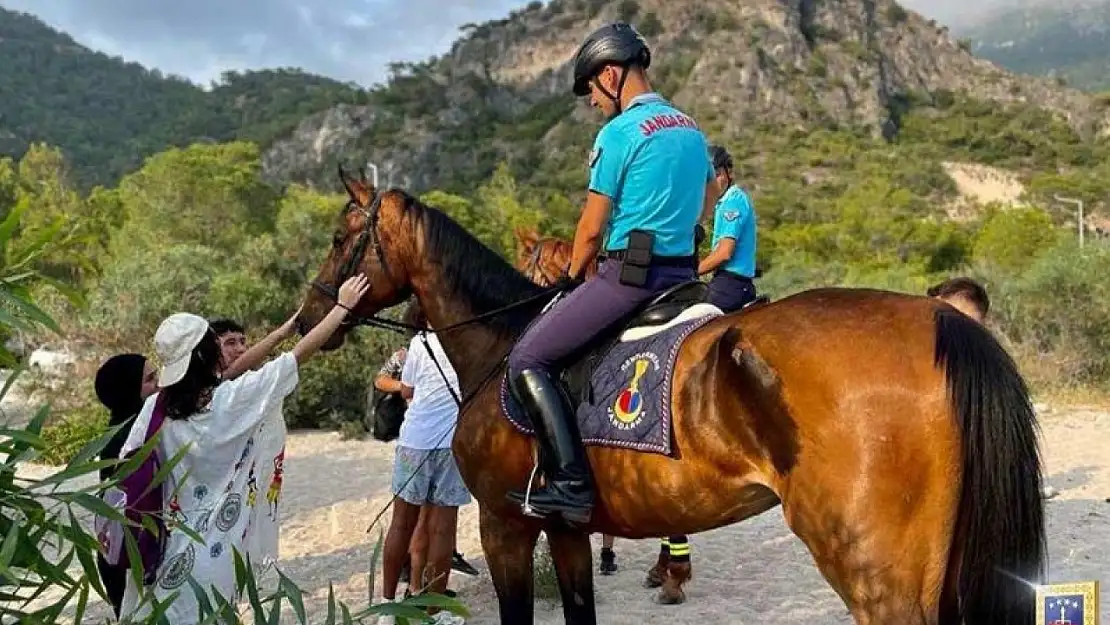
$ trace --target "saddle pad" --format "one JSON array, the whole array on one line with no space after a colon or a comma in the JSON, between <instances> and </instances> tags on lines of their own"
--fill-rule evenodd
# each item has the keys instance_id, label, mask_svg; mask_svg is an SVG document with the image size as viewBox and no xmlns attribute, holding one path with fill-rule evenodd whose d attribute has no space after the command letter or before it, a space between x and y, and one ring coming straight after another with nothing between
<instances>
[{"instance_id":1,"label":"saddle pad","mask_svg":"<svg viewBox=\"0 0 1110 625\"><path fill-rule=\"evenodd\" d=\"M581 403L577 408L577 420L584 445L623 448L670 455L672 446L671 425L672 380L679 349L690 334L719 315L709 314L674 325L642 339L615 343L590 374L590 401ZM509 392L507 373L501 380L500 398L503 415L521 432L531 436L534 432L530 418Z\"/></svg>"}]
</instances>

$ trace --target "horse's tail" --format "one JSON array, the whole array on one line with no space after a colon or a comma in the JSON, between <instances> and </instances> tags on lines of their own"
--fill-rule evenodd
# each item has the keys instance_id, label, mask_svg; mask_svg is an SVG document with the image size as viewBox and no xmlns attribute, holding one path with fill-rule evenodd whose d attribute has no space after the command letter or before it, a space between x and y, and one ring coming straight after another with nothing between
<instances>
[{"instance_id":1,"label":"horse's tail","mask_svg":"<svg viewBox=\"0 0 1110 625\"><path fill-rule=\"evenodd\" d=\"M941 610L942 623L981 625L1032 623L1036 615L1031 584L1042 582L1046 557L1045 528L1036 418L1025 383L1010 356L985 327L961 313L946 308L936 311L935 363L945 366L948 394L962 434L962 485Z\"/></svg>"}]
</instances>

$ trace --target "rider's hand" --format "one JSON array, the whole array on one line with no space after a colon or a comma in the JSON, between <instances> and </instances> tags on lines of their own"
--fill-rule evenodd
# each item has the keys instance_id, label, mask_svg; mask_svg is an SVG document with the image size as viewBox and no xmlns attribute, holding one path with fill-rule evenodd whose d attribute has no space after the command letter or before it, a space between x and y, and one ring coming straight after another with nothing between
<instances>
[{"instance_id":1,"label":"rider's hand","mask_svg":"<svg viewBox=\"0 0 1110 625\"><path fill-rule=\"evenodd\" d=\"M348 310L353 309L359 302L363 296L369 289L370 284L368 279L361 273L346 280L339 289L337 299L337 304Z\"/></svg>"},{"instance_id":2,"label":"rider's hand","mask_svg":"<svg viewBox=\"0 0 1110 625\"><path fill-rule=\"evenodd\" d=\"M568 275L563 275L554 283L553 288L561 292L573 290L585 282L582 279L577 277L572 277Z\"/></svg>"}]
</instances>

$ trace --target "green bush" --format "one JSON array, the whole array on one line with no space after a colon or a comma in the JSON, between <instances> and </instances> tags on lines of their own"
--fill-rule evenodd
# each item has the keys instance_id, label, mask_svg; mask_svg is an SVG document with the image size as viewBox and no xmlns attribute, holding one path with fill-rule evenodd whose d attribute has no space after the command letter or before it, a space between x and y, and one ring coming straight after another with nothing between
<instances>
[{"instance_id":1,"label":"green bush","mask_svg":"<svg viewBox=\"0 0 1110 625\"><path fill-rule=\"evenodd\" d=\"M1087 385L1106 385L1110 377L1110 279L1110 248L1095 244L1080 251L1073 241L1065 241L1043 252L1019 275L984 273L992 295L994 314L1003 332L1018 344L1024 344L1035 357L1051 361L1050 374L1037 381L1046 386L1073 387Z\"/></svg>"},{"instance_id":2,"label":"green bush","mask_svg":"<svg viewBox=\"0 0 1110 625\"><path fill-rule=\"evenodd\" d=\"M41 457L42 462L52 465L63 465L71 461L83 447L102 436L107 429L109 421L109 412L94 400L87 404L72 410L43 429L42 436L47 445Z\"/></svg>"},{"instance_id":3,"label":"green bush","mask_svg":"<svg viewBox=\"0 0 1110 625\"><path fill-rule=\"evenodd\" d=\"M1060 239L1061 233L1054 225L1049 214L1035 207L1000 210L990 216L975 238L973 244L973 257L977 262L990 265L1003 272L1017 273L1029 267L1040 255Z\"/></svg>"}]
</instances>

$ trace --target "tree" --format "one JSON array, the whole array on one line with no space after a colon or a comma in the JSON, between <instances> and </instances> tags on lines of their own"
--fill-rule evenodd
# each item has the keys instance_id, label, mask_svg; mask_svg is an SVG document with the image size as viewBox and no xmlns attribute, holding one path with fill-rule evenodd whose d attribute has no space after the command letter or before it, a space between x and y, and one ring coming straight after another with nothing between
<instances>
[{"instance_id":1,"label":"tree","mask_svg":"<svg viewBox=\"0 0 1110 625\"><path fill-rule=\"evenodd\" d=\"M201 144L182 149L174 148L149 158L141 169L123 179L119 187L120 199L127 222L113 242L116 254L177 244L199 244L223 252L232 252L248 237L272 229L279 192L262 181L259 149L255 144L236 142L225 144Z\"/></svg>"},{"instance_id":2,"label":"tree","mask_svg":"<svg viewBox=\"0 0 1110 625\"><path fill-rule=\"evenodd\" d=\"M973 244L973 259L1009 273L1017 273L1029 267L1043 251L1053 246L1059 239L1061 233L1053 224L1052 220L1046 212L1038 208L1026 207L998 211L989 217L975 238Z\"/></svg>"}]
</instances>

